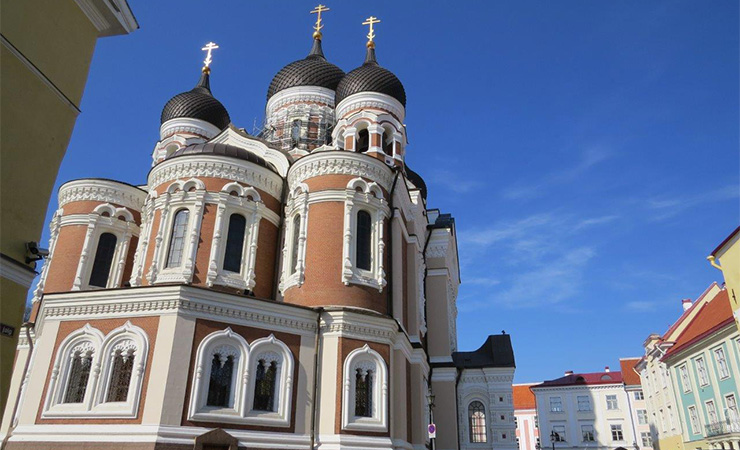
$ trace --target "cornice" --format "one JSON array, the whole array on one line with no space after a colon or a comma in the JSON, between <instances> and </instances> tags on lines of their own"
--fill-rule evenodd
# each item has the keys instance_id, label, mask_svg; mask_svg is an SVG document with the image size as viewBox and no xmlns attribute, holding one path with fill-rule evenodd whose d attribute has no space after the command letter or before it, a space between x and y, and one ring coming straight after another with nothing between
<instances>
[{"instance_id":1,"label":"cornice","mask_svg":"<svg viewBox=\"0 0 740 450\"><path fill-rule=\"evenodd\" d=\"M376 182L381 185L385 191L389 191L393 180L393 171L383 162L366 155L345 151L326 151L328 152L313 153L302 158L291 167L288 173L288 181L291 191L301 183L311 178L326 175L349 175L366 178Z\"/></svg>"},{"instance_id":2,"label":"cornice","mask_svg":"<svg viewBox=\"0 0 740 450\"><path fill-rule=\"evenodd\" d=\"M37 272L30 268L3 255L0 258L0 277L25 287L25 288L29 288L37 274Z\"/></svg>"},{"instance_id":3,"label":"cornice","mask_svg":"<svg viewBox=\"0 0 740 450\"><path fill-rule=\"evenodd\" d=\"M80 201L95 201L103 203L111 203L120 205L134 210L140 212L143 206L147 193L137 187L111 180L95 179L81 179L68 182L64 184L60 187L58 196L59 208L61 208L68 203Z\"/></svg>"},{"instance_id":4,"label":"cornice","mask_svg":"<svg viewBox=\"0 0 740 450\"><path fill-rule=\"evenodd\" d=\"M268 101L266 107L266 116L270 116L278 109L286 105L297 103L319 103L333 108L335 101L335 92L330 89L314 86L299 86L282 90L271 97Z\"/></svg>"},{"instance_id":5,"label":"cornice","mask_svg":"<svg viewBox=\"0 0 740 450\"><path fill-rule=\"evenodd\" d=\"M361 92L350 96L342 100L336 107L336 118L344 118L350 112L360 109L378 109L389 112L395 116L402 123L405 117L405 109L399 101L388 95L376 92Z\"/></svg>"}]
</instances>

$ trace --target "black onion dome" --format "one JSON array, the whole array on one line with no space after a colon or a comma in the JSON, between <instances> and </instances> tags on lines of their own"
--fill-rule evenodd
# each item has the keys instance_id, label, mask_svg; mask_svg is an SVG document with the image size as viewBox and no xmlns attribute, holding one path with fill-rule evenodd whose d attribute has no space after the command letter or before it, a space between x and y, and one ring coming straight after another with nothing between
<instances>
[{"instance_id":1,"label":"black onion dome","mask_svg":"<svg viewBox=\"0 0 740 450\"><path fill-rule=\"evenodd\" d=\"M214 155L230 157L251 162L276 172L274 168L261 157L245 149L231 145L220 143L209 143L194 144L178 149L165 159L167 160L181 156L196 155Z\"/></svg>"},{"instance_id":2,"label":"black onion dome","mask_svg":"<svg viewBox=\"0 0 740 450\"><path fill-rule=\"evenodd\" d=\"M298 86L316 86L325 88L335 90L340 81L345 74L343 70L326 60L323 52L320 39L314 39L313 46L309 54L306 58L293 62L282 68L273 78L268 89L267 98L268 100L277 93L285 89Z\"/></svg>"},{"instance_id":3,"label":"black onion dome","mask_svg":"<svg viewBox=\"0 0 740 450\"><path fill-rule=\"evenodd\" d=\"M205 69L198 83L192 90L178 94L168 101L163 110L161 116L161 122L162 124L171 119L178 118L190 118L202 120L212 124L221 130L227 127L231 121L229 114L223 104L213 97L210 89L209 72Z\"/></svg>"},{"instance_id":4,"label":"black onion dome","mask_svg":"<svg viewBox=\"0 0 740 450\"><path fill-rule=\"evenodd\" d=\"M368 46L366 59L363 65L349 72L340 82L336 90L336 104L338 104L344 99L354 94L362 92L376 92L388 95L396 99L405 107L406 105L406 97L405 90L400 80L391 72L378 64L375 57L375 49Z\"/></svg>"}]
</instances>

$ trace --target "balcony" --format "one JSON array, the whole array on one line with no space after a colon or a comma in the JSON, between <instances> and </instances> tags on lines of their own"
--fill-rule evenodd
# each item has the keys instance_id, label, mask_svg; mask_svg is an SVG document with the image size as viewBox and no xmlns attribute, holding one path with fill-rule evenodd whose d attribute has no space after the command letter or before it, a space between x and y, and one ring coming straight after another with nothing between
<instances>
[{"instance_id":1,"label":"balcony","mask_svg":"<svg viewBox=\"0 0 740 450\"><path fill-rule=\"evenodd\" d=\"M708 438L716 437L730 434L735 433L740 433L740 420L725 420L727 421L715 422L711 423L705 426L706 431L704 435Z\"/></svg>"}]
</instances>

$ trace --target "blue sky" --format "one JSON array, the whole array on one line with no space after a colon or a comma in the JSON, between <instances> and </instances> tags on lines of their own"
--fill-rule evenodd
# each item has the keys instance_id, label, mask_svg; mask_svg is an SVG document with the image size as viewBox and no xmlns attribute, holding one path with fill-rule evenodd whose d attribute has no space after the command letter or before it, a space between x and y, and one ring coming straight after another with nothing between
<instances>
[{"instance_id":1,"label":"blue sky","mask_svg":"<svg viewBox=\"0 0 740 450\"><path fill-rule=\"evenodd\" d=\"M348 71L362 63L366 30L360 23L371 14L381 18L376 37L378 61L398 75L407 90L408 165L427 179L430 205L456 216L463 283L458 296L459 349L474 350L492 333L511 333L517 360L517 383L559 377L564 370L589 371L618 366L619 357L641 355L641 343L650 332L663 332L680 313L680 298L696 298L712 282L722 277L704 258L739 222L738 4L735 0L695 1L419 1L333 2L324 17L324 49L328 59ZM212 88L238 126L251 130L262 118L267 88L273 75L285 64L305 56L310 48L313 3L292 1L129 1L142 28L129 36L102 39L98 41L79 118L56 184L80 177L104 177L144 184L157 138L161 108L170 97L195 85L203 57L200 48L211 39L221 46L214 54ZM47 220L57 205L53 198Z\"/></svg>"}]
</instances>

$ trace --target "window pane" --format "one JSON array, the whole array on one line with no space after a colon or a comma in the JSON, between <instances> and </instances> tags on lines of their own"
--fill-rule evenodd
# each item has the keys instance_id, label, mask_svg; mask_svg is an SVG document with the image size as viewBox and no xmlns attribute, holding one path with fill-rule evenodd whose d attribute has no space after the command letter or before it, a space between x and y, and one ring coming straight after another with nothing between
<instances>
[{"instance_id":1,"label":"window pane","mask_svg":"<svg viewBox=\"0 0 740 450\"><path fill-rule=\"evenodd\" d=\"M371 215L366 211L362 210L357 213L357 220L356 265L358 268L366 270L371 270L371 246L372 232Z\"/></svg>"},{"instance_id":2,"label":"window pane","mask_svg":"<svg viewBox=\"0 0 740 450\"><path fill-rule=\"evenodd\" d=\"M116 236L110 233L104 233L100 235L89 282L89 285L99 287L105 288L107 285L116 245L117 240Z\"/></svg>"},{"instance_id":3,"label":"window pane","mask_svg":"<svg viewBox=\"0 0 740 450\"><path fill-rule=\"evenodd\" d=\"M296 215L293 220L292 229L292 233L293 231L291 246L291 259L290 274L297 272L298 258L298 250L300 233L300 229L301 219L300 215Z\"/></svg>"},{"instance_id":4,"label":"window pane","mask_svg":"<svg viewBox=\"0 0 740 450\"><path fill-rule=\"evenodd\" d=\"M86 354L76 353L73 357L70 365L68 382L63 403L79 403L83 402L91 368L92 359L92 355Z\"/></svg>"},{"instance_id":5,"label":"window pane","mask_svg":"<svg viewBox=\"0 0 740 450\"><path fill-rule=\"evenodd\" d=\"M485 409L483 404L479 401L475 401L470 403L468 410L470 433L470 443L484 443L487 441Z\"/></svg>"},{"instance_id":6,"label":"window pane","mask_svg":"<svg viewBox=\"0 0 740 450\"><path fill-rule=\"evenodd\" d=\"M189 216L189 212L186 208L177 212L174 219L167 260L166 267L179 267L182 262L182 257Z\"/></svg>"},{"instance_id":7,"label":"window pane","mask_svg":"<svg viewBox=\"0 0 740 450\"><path fill-rule=\"evenodd\" d=\"M106 402L119 402L126 401L128 393L133 368L134 354L123 354L119 352L113 357L113 365L111 371L111 376L106 398Z\"/></svg>"},{"instance_id":8,"label":"window pane","mask_svg":"<svg viewBox=\"0 0 740 450\"><path fill-rule=\"evenodd\" d=\"M356 372L355 397L355 416L362 417L372 417L372 391L373 375L371 370L363 371L365 370L357 368Z\"/></svg>"},{"instance_id":9,"label":"window pane","mask_svg":"<svg viewBox=\"0 0 740 450\"><path fill-rule=\"evenodd\" d=\"M222 357L222 355L215 353L213 357L210 376L207 402L207 406L230 407L231 382L234 363L233 356Z\"/></svg>"},{"instance_id":10,"label":"window pane","mask_svg":"<svg viewBox=\"0 0 740 450\"><path fill-rule=\"evenodd\" d=\"M241 269L242 257L244 240L246 223L246 218L239 214L232 214L230 218L225 252L224 256L223 269L226 271L240 273Z\"/></svg>"},{"instance_id":11,"label":"window pane","mask_svg":"<svg viewBox=\"0 0 740 450\"><path fill-rule=\"evenodd\" d=\"M274 361L267 363L263 360L259 360L256 373L255 390L254 396L253 409L263 411L274 411L274 402L277 372L277 363Z\"/></svg>"},{"instance_id":12,"label":"window pane","mask_svg":"<svg viewBox=\"0 0 740 450\"><path fill-rule=\"evenodd\" d=\"M367 129L364 129L358 132L357 139L357 145L356 152L364 152L368 151L369 147L369 134Z\"/></svg>"}]
</instances>

